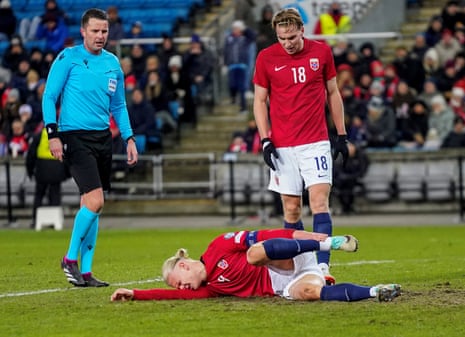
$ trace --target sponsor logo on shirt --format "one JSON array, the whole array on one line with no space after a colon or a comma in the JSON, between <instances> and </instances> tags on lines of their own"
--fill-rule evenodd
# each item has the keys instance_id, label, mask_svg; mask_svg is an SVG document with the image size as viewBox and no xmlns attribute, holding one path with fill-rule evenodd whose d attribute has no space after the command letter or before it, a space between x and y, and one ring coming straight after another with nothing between
<instances>
[{"instance_id":1,"label":"sponsor logo on shirt","mask_svg":"<svg viewBox=\"0 0 465 337\"><path fill-rule=\"evenodd\" d=\"M277 72L287 67L287 65L284 65L279 67L275 66L274 70Z\"/></svg>"},{"instance_id":2,"label":"sponsor logo on shirt","mask_svg":"<svg viewBox=\"0 0 465 337\"><path fill-rule=\"evenodd\" d=\"M319 69L319 59L317 58L311 58L309 61L311 70L316 71Z\"/></svg>"}]
</instances>

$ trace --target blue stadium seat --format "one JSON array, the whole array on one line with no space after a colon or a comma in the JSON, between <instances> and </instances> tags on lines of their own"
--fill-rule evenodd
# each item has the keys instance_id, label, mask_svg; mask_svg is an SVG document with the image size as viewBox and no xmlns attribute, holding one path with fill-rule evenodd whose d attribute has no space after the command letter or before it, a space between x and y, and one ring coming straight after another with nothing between
<instances>
[{"instance_id":1,"label":"blue stadium seat","mask_svg":"<svg viewBox=\"0 0 465 337\"><path fill-rule=\"evenodd\" d=\"M28 0L14 0L9 3L11 3L11 7L14 11L16 15L16 12L21 11L26 9L28 2Z\"/></svg>"}]
</instances>

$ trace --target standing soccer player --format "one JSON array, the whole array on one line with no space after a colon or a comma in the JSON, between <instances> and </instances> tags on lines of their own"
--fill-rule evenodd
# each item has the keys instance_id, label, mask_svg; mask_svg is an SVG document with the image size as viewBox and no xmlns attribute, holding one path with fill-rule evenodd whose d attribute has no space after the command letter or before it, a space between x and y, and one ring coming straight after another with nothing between
<instances>
[{"instance_id":1,"label":"standing soccer player","mask_svg":"<svg viewBox=\"0 0 465 337\"><path fill-rule=\"evenodd\" d=\"M109 286L107 282L101 281L92 276L92 266L98 231L99 216L104 204L104 190L109 190L112 158L112 139L110 131L110 114L114 117L123 138L127 143L127 165L136 165L138 157L126 106L122 71L117 57L103 49L107 41L109 30L108 16L103 10L93 8L86 11L81 18L81 33L84 43L61 51L53 63L49 73L43 98L43 113L49 141L50 150L54 157L68 165L71 174L78 186L81 194L81 206L75 217L69 248L61 263L62 268L69 282L78 287L94 287ZM56 104L59 97L61 108L57 122ZM81 270L78 266L79 255L81 260Z\"/></svg>"},{"instance_id":2,"label":"standing soccer player","mask_svg":"<svg viewBox=\"0 0 465 337\"><path fill-rule=\"evenodd\" d=\"M332 180L332 164L331 149L325 115L326 101L338 135L334 150L334 158L341 152L344 162L348 154L343 105L336 83L336 72L332 52L326 44L304 38L304 30L302 18L295 8L285 8L276 13L272 20L272 26L277 35L278 42L263 50L257 56L254 80L255 88L254 113L262 143L264 159L270 169L270 178L269 189L280 193L284 212L284 228L303 229L301 214L303 186L308 191L310 207L313 215L313 231L332 235L332 222L329 210L329 197ZM336 282L329 272L329 252L318 252L318 261L329 285Z\"/></svg>"}]
</instances>

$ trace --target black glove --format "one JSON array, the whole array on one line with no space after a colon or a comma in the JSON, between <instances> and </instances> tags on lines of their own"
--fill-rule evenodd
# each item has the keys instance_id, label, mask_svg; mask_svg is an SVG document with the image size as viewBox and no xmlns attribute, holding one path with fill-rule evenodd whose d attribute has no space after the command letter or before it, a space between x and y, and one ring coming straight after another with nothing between
<instances>
[{"instance_id":1,"label":"black glove","mask_svg":"<svg viewBox=\"0 0 465 337\"><path fill-rule=\"evenodd\" d=\"M272 154L276 159L279 158L279 157L275 147L272 142L270 138L265 138L260 142L262 143L263 155L265 163L274 171L276 170L276 169L272 160Z\"/></svg>"},{"instance_id":2,"label":"black glove","mask_svg":"<svg viewBox=\"0 0 465 337\"><path fill-rule=\"evenodd\" d=\"M333 160L336 160L339 154L340 153L341 153L343 162L343 167L347 166L346 165L347 160L348 156L348 146L347 135L338 135L335 143L334 144Z\"/></svg>"}]
</instances>

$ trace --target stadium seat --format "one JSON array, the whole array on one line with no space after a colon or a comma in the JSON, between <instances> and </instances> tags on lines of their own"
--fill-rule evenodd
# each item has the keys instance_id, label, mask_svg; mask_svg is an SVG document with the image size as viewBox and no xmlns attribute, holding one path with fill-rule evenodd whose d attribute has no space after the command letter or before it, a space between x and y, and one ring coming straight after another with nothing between
<instances>
[{"instance_id":1,"label":"stadium seat","mask_svg":"<svg viewBox=\"0 0 465 337\"><path fill-rule=\"evenodd\" d=\"M60 206L45 206L37 208L35 223L35 230L40 231L43 227L50 226L57 230L63 230L64 217L63 208Z\"/></svg>"},{"instance_id":2,"label":"stadium seat","mask_svg":"<svg viewBox=\"0 0 465 337\"><path fill-rule=\"evenodd\" d=\"M412 162L402 162L398 164L397 171L397 177L396 181L397 183L398 199L405 201L424 201L426 197L426 190L425 179L427 172L427 166L426 162L422 161L414 161Z\"/></svg>"},{"instance_id":3,"label":"stadium seat","mask_svg":"<svg viewBox=\"0 0 465 337\"><path fill-rule=\"evenodd\" d=\"M437 161L433 160L428 163L427 174L425 179L426 187L426 195L428 200L435 201L444 201L453 200L455 197L455 187L458 175L458 165L456 161L446 160Z\"/></svg>"},{"instance_id":4,"label":"stadium seat","mask_svg":"<svg viewBox=\"0 0 465 337\"><path fill-rule=\"evenodd\" d=\"M225 204L231 202L231 198L232 194L234 195L234 199L235 203L240 204L244 204L250 202L250 188L251 190L250 181L251 183L249 165L245 164L239 164L235 163L234 166L234 173L233 177L234 181L234 193L230 193L232 192L230 186L231 181L230 169L229 164L224 166L224 169L220 171L222 177L221 182L222 200Z\"/></svg>"},{"instance_id":5,"label":"stadium seat","mask_svg":"<svg viewBox=\"0 0 465 337\"><path fill-rule=\"evenodd\" d=\"M395 172L395 165L390 162L377 162L370 164L370 165L366 174L361 181L364 187L365 192L364 196L368 201L379 202L388 201L392 199L394 195Z\"/></svg>"}]
</instances>

